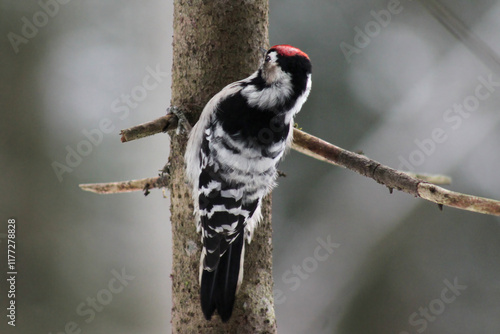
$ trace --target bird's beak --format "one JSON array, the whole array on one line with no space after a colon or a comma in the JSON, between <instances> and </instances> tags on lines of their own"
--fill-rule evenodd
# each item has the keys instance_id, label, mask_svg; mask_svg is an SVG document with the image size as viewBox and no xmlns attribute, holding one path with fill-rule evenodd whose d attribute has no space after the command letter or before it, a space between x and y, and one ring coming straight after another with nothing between
<instances>
[{"instance_id":1,"label":"bird's beak","mask_svg":"<svg viewBox=\"0 0 500 334\"><path fill-rule=\"evenodd\" d=\"M265 48L261 47L259 48L260 52L261 50L262 56L263 57L266 55L267 51Z\"/></svg>"}]
</instances>

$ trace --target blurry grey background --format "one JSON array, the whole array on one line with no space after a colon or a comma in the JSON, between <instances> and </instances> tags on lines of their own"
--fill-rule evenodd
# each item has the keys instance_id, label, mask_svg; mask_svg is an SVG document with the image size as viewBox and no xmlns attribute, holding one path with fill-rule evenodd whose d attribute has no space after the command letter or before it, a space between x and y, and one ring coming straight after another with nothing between
<instances>
[{"instance_id":1,"label":"blurry grey background","mask_svg":"<svg viewBox=\"0 0 500 334\"><path fill-rule=\"evenodd\" d=\"M0 269L6 274L6 219L14 217L17 222L17 327L7 326L5 282L2 278L0 333L58 333L78 329L85 333L168 333L170 329L170 250L169 201L157 189L146 198L140 193L101 196L80 191L79 183L126 180L154 176L167 160L169 136L160 135L121 145L118 130L162 116L170 100L172 5L169 1L72 1L43 9L39 2L0 1L1 50L0 197ZM447 208L442 212L433 204L395 191L391 196L386 188L352 172L291 152L279 168L287 173L274 193L273 213L276 304L279 333L500 333L500 219ZM393 167L433 173L444 173L453 177L452 190L500 199L500 113L500 73L486 67L477 57L442 26L418 1L271 1L270 44L293 44L308 53L313 62L313 90L296 122L306 131L352 151L362 150L367 156ZM443 2L496 52L500 54L500 3L496 1L448 1ZM58 178L53 168L54 162L66 165L67 152L78 149L85 154ZM12 44L8 36L22 36L25 23L38 21L37 31L24 29L31 38ZM347 57L340 49L348 44L358 49ZM452 110L465 103L472 111L459 114ZM441 129L440 142L429 143L436 129ZM355 38L367 28L371 36ZM479 90L482 100L472 98ZM391 17L380 14L392 9ZM483 82L492 81L488 91ZM91 133L95 145L85 136Z\"/></svg>"}]
</instances>

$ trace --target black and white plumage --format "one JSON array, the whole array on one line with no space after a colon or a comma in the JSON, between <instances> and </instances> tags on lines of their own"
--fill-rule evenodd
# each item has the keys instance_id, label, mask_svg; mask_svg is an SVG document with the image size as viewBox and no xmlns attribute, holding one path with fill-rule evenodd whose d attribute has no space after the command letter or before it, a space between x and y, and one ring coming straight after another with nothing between
<instances>
[{"instance_id":1,"label":"black and white plumage","mask_svg":"<svg viewBox=\"0 0 500 334\"><path fill-rule=\"evenodd\" d=\"M216 309L224 322L231 317L236 291L242 281L245 238L249 244L255 228L261 216L261 203L263 198L275 185L278 163L291 143L295 115L299 112L311 89L311 64L307 55L300 50L288 45L276 45L267 51L264 61L258 70L247 78L228 85L212 98L205 107L198 122L191 131L185 156L187 177L192 187L197 229L201 231L203 244L200 267L201 305L204 314L208 321Z\"/></svg>"}]
</instances>

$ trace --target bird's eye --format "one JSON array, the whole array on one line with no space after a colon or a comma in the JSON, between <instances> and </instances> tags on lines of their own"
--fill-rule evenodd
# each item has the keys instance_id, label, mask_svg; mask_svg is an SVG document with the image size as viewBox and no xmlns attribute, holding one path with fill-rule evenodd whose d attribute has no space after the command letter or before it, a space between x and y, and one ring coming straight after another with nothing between
<instances>
[{"instance_id":1,"label":"bird's eye","mask_svg":"<svg viewBox=\"0 0 500 334\"><path fill-rule=\"evenodd\" d=\"M265 62L269 62L271 59L271 58L268 54L265 59Z\"/></svg>"}]
</instances>

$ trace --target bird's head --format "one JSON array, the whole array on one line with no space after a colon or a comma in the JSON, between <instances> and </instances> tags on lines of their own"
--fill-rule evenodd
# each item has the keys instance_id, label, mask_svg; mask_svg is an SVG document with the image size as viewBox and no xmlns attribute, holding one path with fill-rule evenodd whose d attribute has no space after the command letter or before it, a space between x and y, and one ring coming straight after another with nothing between
<instances>
[{"instance_id":1,"label":"bird's head","mask_svg":"<svg viewBox=\"0 0 500 334\"><path fill-rule=\"evenodd\" d=\"M263 63L261 67L262 75L263 78L268 85L276 84L282 82L291 78L304 77L311 73L311 63L307 54L299 49L289 45L275 45L268 50L265 54Z\"/></svg>"}]
</instances>

